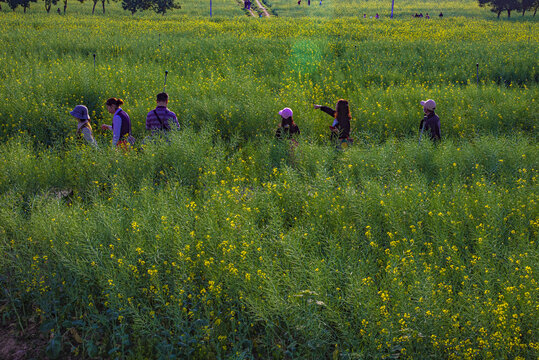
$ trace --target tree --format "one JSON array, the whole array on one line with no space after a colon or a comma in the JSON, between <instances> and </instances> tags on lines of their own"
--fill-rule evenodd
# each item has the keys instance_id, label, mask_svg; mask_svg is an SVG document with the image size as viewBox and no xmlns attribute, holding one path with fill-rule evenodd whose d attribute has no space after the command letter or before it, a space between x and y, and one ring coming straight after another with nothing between
<instances>
[{"instance_id":1,"label":"tree","mask_svg":"<svg viewBox=\"0 0 539 360\"><path fill-rule=\"evenodd\" d=\"M151 0L122 0L122 8L125 10L129 10L133 16L137 11L141 11L146 10L152 7L152 3Z\"/></svg>"},{"instance_id":2,"label":"tree","mask_svg":"<svg viewBox=\"0 0 539 360\"><path fill-rule=\"evenodd\" d=\"M31 1L32 2L36 2L38 0L6 0L7 3L10 8L14 11L18 6L22 6L24 10L24 12L25 14L28 7L29 9Z\"/></svg>"},{"instance_id":3,"label":"tree","mask_svg":"<svg viewBox=\"0 0 539 360\"><path fill-rule=\"evenodd\" d=\"M522 16L524 16L526 11L531 10L529 11L534 10L534 12L533 16L535 16L539 7L539 0L521 0L521 4Z\"/></svg>"},{"instance_id":4,"label":"tree","mask_svg":"<svg viewBox=\"0 0 539 360\"><path fill-rule=\"evenodd\" d=\"M52 5L56 5L58 1L59 0L44 0L45 7L45 11L46 9L47 13L50 13L50 11L52 7Z\"/></svg>"},{"instance_id":5,"label":"tree","mask_svg":"<svg viewBox=\"0 0 539 360\"><path fill-rule=\"evenodd\" d=\"M507 11L509 19L512 11L515 10L519 10L521 6L519 0L478 0L480 7L490 6L492 12L497 13L498 19L503 11Z\"/></svg>"},{"instance_id":6,"label":"tree","mask_svg":"<svg viewBox=\"0 0 539 360\"><path fill-rule=\"evenodd\" d=\"M105 14L105 2L110 3L109 0L101 0L102 4L103 14Z\"/></svg>"},{"instance_id":7,"label":"tree","mask_svg":"<svg viewBox=\"0 0 539 360\"><path fill-rule=\"evenodd\" d=\"M179 9L182 7L178 4L176 4L174 0L153 0L152 7L155 12L159 14L159 13L163 15L167 12L167 10Z\"/></svg>"}]
</instances>

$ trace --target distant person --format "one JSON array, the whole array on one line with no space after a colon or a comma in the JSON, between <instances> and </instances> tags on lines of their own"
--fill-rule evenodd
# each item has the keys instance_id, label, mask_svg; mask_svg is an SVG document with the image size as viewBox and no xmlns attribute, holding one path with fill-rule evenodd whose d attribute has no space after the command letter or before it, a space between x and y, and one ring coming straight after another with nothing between
<instances>
[{"instance_id":1,"label":"distant person","mask_svg":"<svg viewBox=\"0 0 539 360\"><path fill-rule=\"evenodd\" d=\"M176 114L167 108L169 99L168 93L163 92L156 95L156 108L147 114L146 123L146 130L150 131L152 135L160 133L168 133L169 131L174 129L179 130L180 126Z\"/></svg>"},{"instance_id":2,"label":"distant person","mask_svg":"<svg viewBox=\"0 0 539 360\"><path fill-rule=\"evenodd\" d=\"M366 18L367 17L365 13L363 14L363 18Z\"/></svg>"},{"instance_id":3,"label":"distant person","mask_svg":"<svg viewBox=\"0 0 539 360\"><path fill-rule=\"evenodd\" d=\"M106 102L106 107L108 112L113 115L112 125L102 125L102 130L111 130L113 133L112 145L118 147L125 148L134 143L134 139L131 134L131 121L129 116L121 107L124 103L123 99L113 98L109 98Z\"/></svg>"},{"instance_id":4,"label":"distant person","mask_svg":"<svg viewBox=\"0 0 539 360\"><path fill-rule=\"evenodd\" d=\"M376 12L375 19L379 19L379 14L377 13Z\"/></svg>"},{"instance_id":5,"label":"distant person","mask_svg":"<svg viewBox=\"0 0 539 360\"><path fill-rule=\"evenodd\" d=\"M439 17L441 19L442 19L444 15L442 14L444 13L440 12Z\"/></svg>"},{"instance_id":6,"label":"distant person","mask_svg":"<svg viewBox=\"0 0 539 360\"><path fill-rule=\"evenodd\" d=\"M57 8L57 12L60 16L61 14L61 12L60 8Z\"/></svg>"},{"instance_id":7,"label":"distant person","mask_svg":"<svg viewBox=\"0 0 539 360\"><path fill-rule=\"evenodd\" d=\"M301 0L298 0L298 5L301 5Z\"/></svg>"},{"instance_id":8,"label":"distant person","mask_svg":"<svg viewBox=\"0 0 539 360\"><path fill-rule=\"evenodd\" d=\"M429 131L430 139L436 142L441 140L441 128L440 121L439 117L435 114L436 104L434 100L428 99L429 100L419 102L422 107L425 115L423 119L421 120L419 128L420 132L420 139L424 132Z\"/></svg>"},{"instance_id":9,"label":"distant person","mask_svg":"<svg viewBox=\"0 0 539 360\"><path fill-rule=\"evenodd\" d=\"M320 0L319 4L321 7L322 3L322 0Z\"/></svg>"},{"instance_id":10,"label":"distant person","mask_svg":"<svg viewBox=\"0 0 539 360\"><path fill-rule=\"evenodd\" d=\"M83 105L78 105L69 113L78 121L77 128L77 135L81 136L91 145L97 147L97 144L93 136L92 129L90 123L90 119L87 107Z\"/></svg>"},{"instance_id":11,"label":"distant person","mask_svg":"<svg viewBox=\"0 0 539 360\"><path fill-rule=\"evenodd\" d=\"M353 141L349 138L350 132L350 124L351 116L349 108L349 104L347 100L340 99L337 103L335 110L327 106L314 105L314 109L319 109L326 113L335 119L330 127L332 137L335 137L342 141Z\"/></svg>"},{"instance_id":12,"label":"distant person","mask_svg":"<svg viewBox=\"0 0 539 360\"><path fill-rule=\"evenodd\" d=\"M275 137L278 139L289 139L296 143L295 136L300 134L300 130L293 120L293 111L287 107L279 111L279 115L281 116L281 122L276 132Z\"/></svg>"},{"instance_id":13,"label":"distant person","mask_svg":"<svg viewBox=\"0 0 539 360\"><path fill-rule=\"evenodd\" d=\"M422 13L420 13L419 16L419 18L423 18L424 17Z\"/></svg>"},{"instance_id":14,"label":"distant person","mask_svg":"<svg viewBox=\"0 0 539 360\"><path fill-rule=\"evenodd\" d=\"M430 17L428 13L426 13L425 17L426 19L430 19Z\"/></svg>"}]
</instances>

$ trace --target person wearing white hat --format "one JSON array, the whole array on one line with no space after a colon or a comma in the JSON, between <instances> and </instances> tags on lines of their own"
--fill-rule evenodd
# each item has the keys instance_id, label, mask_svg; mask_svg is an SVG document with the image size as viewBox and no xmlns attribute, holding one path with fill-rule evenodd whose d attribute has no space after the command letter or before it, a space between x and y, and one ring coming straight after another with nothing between
<instances>
[{"instance_id":1,"label":"person wearing white hat","mask_svg":"<svg viewBox=\"0 0 539 360\"><path fill-rule=\"evenodd\" d=\"M275 136L277 139L292 138L296 135L299 135L300 133L299 127L295 123L293 120L293 111L287 107L279 111L279 115L281 116L281 122L276 132Z\"/></svg>"},{"instance_id":2,"label":"person wearing white hat","mask_svg":"<svg viewBox=\"0 0 539 360\"><path fill-rule=\"evenodd\" d=\"M441 128L439 116L435 114L436 104L434 100L430 99L421 102L420 101L420 105L423 106L423 110L425 115L423 119L421 120L419 128L420 132L420 141L422 135L424 131L428 130L430 135L431 140L436 141L441 140Z\"/></svg>"},{"instance_id":3,"label":"person wearing white hat","mask_svg":"<svg viewBox=\"0 0 539 360\"><path fill-rule=\"evenodd\" d=\"M92 132L92 128L90 124L90 119L87 107L83 105L77 105L70 113L74 118L78 120L77 131L77 135L82 135L87 142L97 148L97 144L93 136Z\"/></svg>"}]
</instances>

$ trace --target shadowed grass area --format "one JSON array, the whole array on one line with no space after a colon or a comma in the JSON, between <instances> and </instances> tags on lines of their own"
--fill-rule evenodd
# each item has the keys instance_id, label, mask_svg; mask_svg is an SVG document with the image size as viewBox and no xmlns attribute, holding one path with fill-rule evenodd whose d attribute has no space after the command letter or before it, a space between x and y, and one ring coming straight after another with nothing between
<instances>
[{"instance_id":1,"label":"shadowed grass area","mask_svg":"<svg viewBox=\"0 0 539 360\"><path fill-rule=\"evenodd\" d=\"M357 356L377 357L404 354L411 357L459 352L476 356L534 356L537 333L536 245L537 235L537 144L520 137L479 137L461 144L448 140L436 147L425 141L420 148L414 140L390 140L381 145L353 147L339 153L330 146L302 141L292 154L286 144L260 139L242 144L221 141L214 128L196 133L190 130L172 135L170 143L154 144L122 156L117 151L69 145L63 152L46 150L36 155L25 137L0 145L0 220L3 284L18 301L8 303L8 313L23 312L27 317L40 316L42 325L69 353L69 343L91 356L212 357L279 357ZM73 328L84 340L80 345L63 332Z\"/></svg>"}]
</instances>

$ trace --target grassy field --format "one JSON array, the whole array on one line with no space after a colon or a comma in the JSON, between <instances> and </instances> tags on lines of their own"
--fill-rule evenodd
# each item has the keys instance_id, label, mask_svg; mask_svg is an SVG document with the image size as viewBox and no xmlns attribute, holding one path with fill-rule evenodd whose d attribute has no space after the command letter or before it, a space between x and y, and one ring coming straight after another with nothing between
<instances>
[{"instance_id":1,"label":"grassy field","mask_svg":"<svg viewBox=\"0 0 539 360\"><path fill-rule=\"evenodd\" d=\"M113 2L107 15L90 16L91 4L69 4L67 16L47 15L34 3L28 13L0 11L0 134L0 308L2 328L14 324L21 334L38 325L45 341L37 357L196 359L368 359L372 358L533 359L539 357L538 213L538 22L529 16L499 21L488 10L476 8L475 2L399 2L396 21L349 17L352 13L387 14L386 2L314 3L309 7L303 2L273 1L269 10L277 16L269 19L248 18L237 2L214 2L214 19L207 18L202 2L185 2L180 10L163 16L146 13L129 16ZM95 131L99 149L87 146L75 137L75 123L68 113L76 104L88 105L94 128L112 121L103 104L111 96L123 98L139 144L127 154L110 148L110 135ZM163 89L164 70L168 70L167 91L183 128L167 141L143 145L145 114L154 107L154 95ZM328 138L329 117L311 108L313 103L332 105L340 98L351 100L353 147L338 152ZM419 100L435 98L441 119L443 141L436 146L425 140L418 146ZM279 110L289 105L302 132L297 148L273 140ZM424 21L408 18L407 13L437 13L442 7L446 18Z\"/></svg>"}]
</instances>

